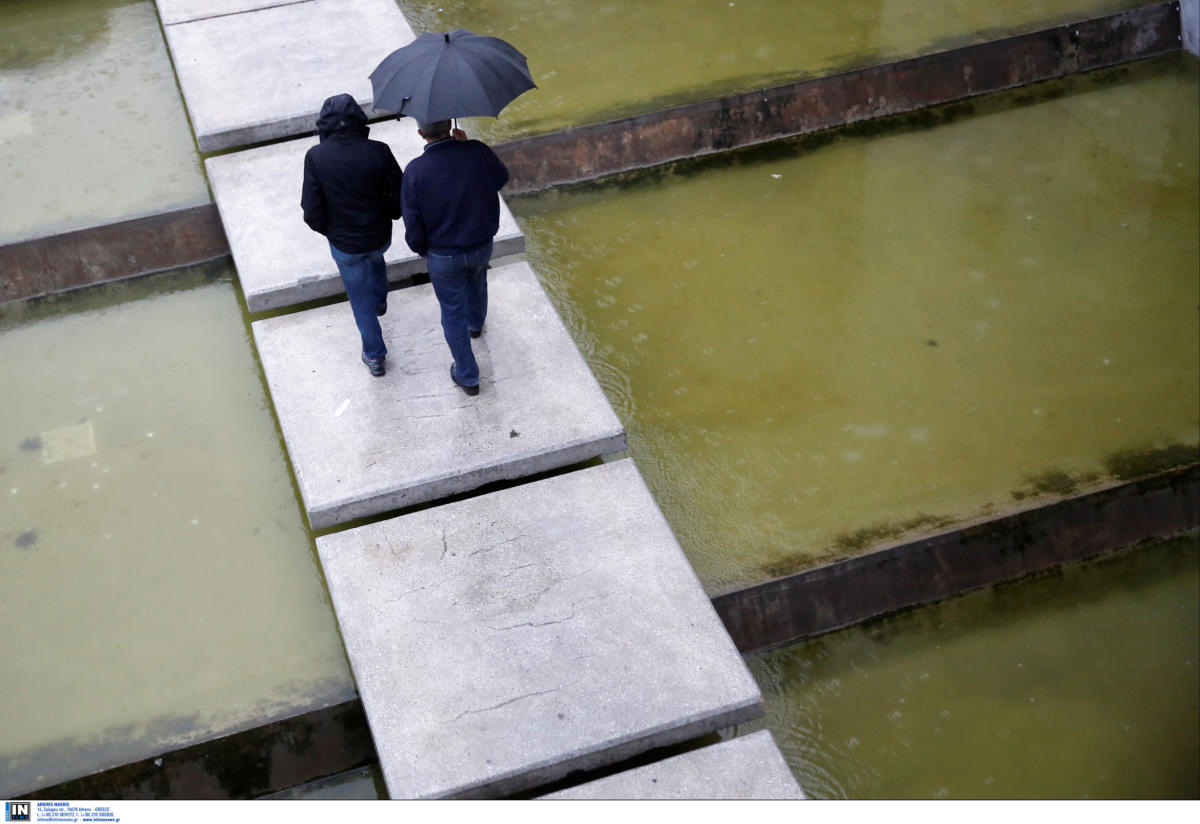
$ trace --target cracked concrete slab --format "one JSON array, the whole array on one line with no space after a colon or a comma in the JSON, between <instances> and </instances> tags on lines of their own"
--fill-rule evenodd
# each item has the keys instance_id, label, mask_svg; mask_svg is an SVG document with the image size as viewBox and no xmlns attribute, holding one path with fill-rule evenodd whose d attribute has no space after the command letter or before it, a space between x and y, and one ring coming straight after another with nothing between
<instances>
[{"instance_id":1,"label":"cracked concrete slab","mask_svg":"<svg viewBox=\"0 0 1200 824\"><path fill-rule=\"evenodd\" d=\"M300 207L304 155L318 140L310 137L210 158L204 162L250 312L259 312L345 292L329 250L328 241L305 225ZM422 153L424 144L412 119L381 121L370 126L370 138L388 143L402 168ZM392 245L385 256L391 281L398 281L425 270L425 261L412 253L404 242L402 221L394 224ZM500 226L494 241L494 258L524 251L525 238L507 205L501 199Z\"/></svg>"},{"instance_id":2,"label":"cracked concrete slab","mask_svg":"<svg viewBox=\"0 0 1200 824\"><path fill-rule=\"evenodd\" d=\"M754 718L763 712L760 692L632 461L624 459L317 538L317 547L391 798L474 798L506 795Z\"/></svg>"},{"instance_id":3,"label":"cracked concrete slab","mask_svg":"<svg viewBox=\"0 0 1200 824\"><path fill-rule=\"evenodd\" d=\"M347 302L254 322L252 329L310 524L319 528L465 492L494 481L524 477L625 449L625 431L530 267L522 262L489 271L489 312L482 337L472 342L481 371L481 394L466 397L449 379L451 356L443 338L437 301L429 284L390 291L387 314L380 321L388 349L386 376L372 378L360 360L361 342Z\"/></svg>"},{"instance_id":4,"label":"cracked concrete slab","mask_svg":"<svg viewBox=\"0 0 1200 824\"><path fill-rule=\"evenodd\" d=\"M160 18L164 25L168 25L223 15L233 14L275 6L309 2L314 0L155 0Z\"/></svg>"},{"instance_id":5,"label":"cracked concrete slab","mask_svg":"<svg viewBox=\"0 0 1200 824\"><path fill-rule=\"evenodd\" d=\"M369 75L385 56L416 38L395 0L310 0L303 2L269 6L165 25L164 31L200 150L210 152L311 131L324 99L340 93L349 93L374 117Z\"/></svg>"},{"instance_id":6,"label":"cracked concrete slab","mask_svg":"<svg viewBox=\"0 0 1200 824\"><path fill-rule=\"evenodd\" d=\"M729 740L547 795L542 799L563 800L663 800L676 799L699 800L801 800L805 797L770 732L761 731Z\"/></svg>"}]
</instances>

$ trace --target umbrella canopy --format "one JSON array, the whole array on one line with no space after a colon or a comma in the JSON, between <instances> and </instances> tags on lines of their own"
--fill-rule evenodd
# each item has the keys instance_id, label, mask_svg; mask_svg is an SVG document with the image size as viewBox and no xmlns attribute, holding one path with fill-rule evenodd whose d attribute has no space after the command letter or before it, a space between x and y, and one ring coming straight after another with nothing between
<instances>
[{"instance_id":1,"label":"umbrella canopy","mask_svg":"<svg viewBox=\"0 0 1200 824\"><path fill-rule=\"evenodd\" d=\"M461 117L498 115L501 109L519 95L535 86L531 78L525 57L515 48L499 38L477 35L463 28L447 33L424 33L412 42L387 56L370 75L375 108L412 117L425 123Z\"/></svg>"}]
</instances>

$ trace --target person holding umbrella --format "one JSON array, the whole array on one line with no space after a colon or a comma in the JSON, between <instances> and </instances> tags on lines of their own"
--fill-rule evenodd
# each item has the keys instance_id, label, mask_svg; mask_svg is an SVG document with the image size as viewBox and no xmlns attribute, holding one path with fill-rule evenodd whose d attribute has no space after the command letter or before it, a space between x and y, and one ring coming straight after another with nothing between
<instances>
[{"instance_id":1,"label":"person holding umbrella","mask_svg":"<svg viewBox=\"0 0 1200 824\"><path fill-rule=\"evenodd\" d=\"M388 285L384 255L391 243L393 221L401 217L402 172L388 144L368 139L367 115L350 94L341 94L326 99L316 125L321 141L306 152L301 204L306 225L326 237L343 282L362 344L361 358L372 376L384 376L386 349L378 317L386 313Z\"/></svg>"},{"instance_id":2,"label":"person holding umbrella","mask_svg":"<svg viewBox=\"0 0 1200 824\"><path fill-rule=\"evenodd\" d=\"M386 57L370 76L375 107L414 118L426 144L422 154L407 165L402 184L402 208L406 241L411 250L426 259L428 273L440 306L443 332L454 360L450 366L450 380L471 397L479 394L479 371L470 340L481 336L487 311L487 268L499 222L499 190L508 182L508 170L487 145L450 126L450 117L495 116L508 102L534 86L524 56L507 42L460 29L446 33L426 33Z\"/></svg>"},{"instance_id":3,"label":"person holding umbrella","mask_svg":"<svg viewBox=\"0 0 1200 824\"><path fill-rule=\"evenodd\" d=\"M427 142L422 155L409 162L402 184L402 208L406 242L412 251L426 259L428 274L440 306L443 333L454 360L450 366L450 379L470 397L479 394L479 370L469 339L481 336L487 312L487 270L499 221L499 190L508 182L508 170L489 147L456 129L452 135L449 120L418 124L418 134Z\"/></svg>"}]
</instances>

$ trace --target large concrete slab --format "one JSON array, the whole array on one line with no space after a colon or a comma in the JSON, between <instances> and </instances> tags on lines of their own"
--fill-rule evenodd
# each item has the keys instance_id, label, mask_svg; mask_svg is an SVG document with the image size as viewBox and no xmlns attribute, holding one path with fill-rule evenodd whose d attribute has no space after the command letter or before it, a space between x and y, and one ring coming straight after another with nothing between
<instances>
[{"instance_id":1,"label":"large concrete slab","mask_svg":"<svg viewBox=\"0 0 1200 824\"><path fill-rule=\"evenodd\" d=\"M350 93L372 117L370 73L386 55L416 38L394 0L310 0L165 25L164 30L200 150L209 152L312 131L323 100L335 94Z\"/></svg>"},{"instance_id":2,"label":"large concrete slab","mask_svg":"<svg viewBox=\"0 0 1200 824\"><path fill-rule=\"evenodd\" d=\"M276 6L307 2L312 0L155 0L161 20L166 25L190 21L210 17L238 13Z\"/></svg>"},{"instance_id":3,"label":"large concrete slab","mask_svg":"<svg viewBox=\"0 0 1200 824\"><path fill-rule=\"evenodd\" d=\"M600 779L542 797L546 799L637 800L801 800L805 797L768 730L754 733Z\"/></svg>"},{"instance_id":4,"label":"large concrete slab","mask_svg":"<svg viewBox=\"0 0 1200 824\"><path fill-rule=\"evenodd\" d=\"M315 136L207 159L206 166L249 310L258 312L344 292L325 237L312 231L303 221L300 205L304 153L318 141ZM411 120L388 120L371 125L371 138L387 142L402 167L421 154L424 144ZM395 224L392 245L385 257L389 266L389 278L396 281L426 270L424 261L411 252L404 242L402 221ZM507 205L501 202L500 228L495 239L494 257L524 251L524 237Z\"/></svg>"},{"instance_id":5,"label":"large concrete slab","mask_svg":"<svg viewBox=\"0 0 1200 824\"><path fill-rule=\"evenodd\" d=\"M443 338L435 295L428 284L390 292L388 313L380 320L389 350L386 376L373 379L360 361L361 343L347 302L254 322L253 332L310 523L317 528L453 495L493 481L523 477L625 449L625 431L527 263L494 268L489 275L489 312L483 336L472 343L482 374L480 395L469 399L449 381L451 356Z\"/></svg>"},{"instance_id":6,"label":"large concrete slab","mask_svg":"<svg viewBox=\"0 0 1200 824\"><path fill-rule=\"evenodd\" d=\"M625 459L319 538L318 549L390 795L394 798L489 797L505 795L753 718L762 714L761 695L632 461Z\"/></svg>"}]
</instances>

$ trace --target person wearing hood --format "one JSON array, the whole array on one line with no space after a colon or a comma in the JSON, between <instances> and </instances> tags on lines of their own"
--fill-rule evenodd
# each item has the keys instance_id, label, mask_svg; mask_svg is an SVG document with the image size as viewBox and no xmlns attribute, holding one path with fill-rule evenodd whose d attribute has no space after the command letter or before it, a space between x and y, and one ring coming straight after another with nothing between
<instances>
[{"instance_id":1,"label":"person wearing hood","mask_svg":"<svg viewBox=\"0 0 1200 824\"><path fill-rule=\"evenodd\" d=\"M367 116L350 94L339 94L324 101L316 126L320 141L305 154L301 204L305 224L328 239L331 255L339 270L362 342L362 359L373 377L384 376L386 350L378 317L386 313L388 284L384 254L391 244L393 222L402 216L402 172L388 144L368 138Z\"/></svg>"}]
</instances>

